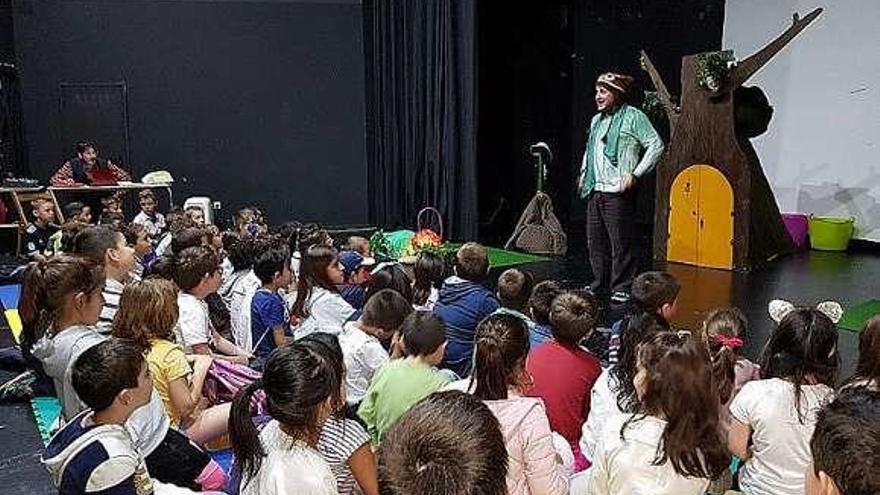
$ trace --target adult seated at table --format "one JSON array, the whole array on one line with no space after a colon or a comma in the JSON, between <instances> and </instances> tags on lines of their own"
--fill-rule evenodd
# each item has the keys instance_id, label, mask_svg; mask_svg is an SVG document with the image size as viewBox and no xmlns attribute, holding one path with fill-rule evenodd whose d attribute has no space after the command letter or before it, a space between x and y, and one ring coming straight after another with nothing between
<instances>
[{"instance_id":1,"label":"adult seated at table","mask_svg":"<svg viewBox=\"0 0 880 495\"><path fill-rule=\"evenodd\" d=\"M50 179L50 185L57 186L97 185L107 182L108 179L117 181L132 181L130 174L110 161L98 158L97 150L92 142L79 142L75 147L78 156L65 162Z\"/></svg>"}]
</instances>

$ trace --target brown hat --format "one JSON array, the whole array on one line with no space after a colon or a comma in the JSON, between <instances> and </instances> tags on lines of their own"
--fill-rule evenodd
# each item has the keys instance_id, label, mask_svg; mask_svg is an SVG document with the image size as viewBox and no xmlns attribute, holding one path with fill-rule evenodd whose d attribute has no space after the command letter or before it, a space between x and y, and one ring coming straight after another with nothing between
<instances>
[{"instance_id":1,"label":"brown hat","mask_svg":"<svg viewBox=\"0 0 880 495\"><path fill-rule=\"evenodd\" d=\"M627 93L634 80L634 78L630 76L608 72L600 75L597 80L596 84L601 85L610 90L623 94Z\"/></svg>"}]
</instances>

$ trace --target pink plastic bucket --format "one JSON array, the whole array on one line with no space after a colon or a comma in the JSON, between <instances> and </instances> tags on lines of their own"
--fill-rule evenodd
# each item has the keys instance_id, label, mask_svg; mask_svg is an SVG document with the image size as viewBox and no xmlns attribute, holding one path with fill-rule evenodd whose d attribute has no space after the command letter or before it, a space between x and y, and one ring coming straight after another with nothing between
<instances>
[{"instance_id":1,"label":"pink plastic bucket","mask_svg":"<svg viewBox=\"0 0 880 495\"><path fill-rule=\"evenodd\" d=\"M809 219L807 215L796 213L783 213L782 216L784 223L793 241L798 248L802 248L806 247L806 243L809 227Z\"/></svg>"}]
</instances>

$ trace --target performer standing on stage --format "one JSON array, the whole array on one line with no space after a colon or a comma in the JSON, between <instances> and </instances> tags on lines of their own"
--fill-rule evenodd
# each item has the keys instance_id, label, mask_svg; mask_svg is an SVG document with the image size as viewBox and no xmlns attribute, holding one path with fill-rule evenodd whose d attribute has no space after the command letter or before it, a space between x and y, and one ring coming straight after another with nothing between
<instances>
[{"instance_id":1,"label":"performer standing on stage","mask_svg":"<svg viewBox=\"0 0 880 495\"><path fill-rule=\"evenodd\" d=\"M55 186L69 186L85 184L91 184L93 180L93 173L102 170L108 170L117 181L132 181L129 173L108 160L99 159L95 146L89 142L81 142L76 144L77 157L69 160L60 167L50 179L50 185Z\"/></svg>"},{"instance_id":2,"label":"performer standing on stage","mask_svg":"<svg viewBox=\"0 0 880 495\"><path fill-rule=\"evenodd\" d=\"M637 272L632 253L632 243L635 206L634 184L637 180L652 169L663 152L662 140L644 113L626 103L627 93L633 81L633 77L611 73L601 74L596 83L596 101L599 112L592 119L578 185L581 197L587 200L587 231L590 262L594 277L591 288L600 300L607 300L610 294L612 303L628 302L631 283Z\"/></svg>"}]
</instances>

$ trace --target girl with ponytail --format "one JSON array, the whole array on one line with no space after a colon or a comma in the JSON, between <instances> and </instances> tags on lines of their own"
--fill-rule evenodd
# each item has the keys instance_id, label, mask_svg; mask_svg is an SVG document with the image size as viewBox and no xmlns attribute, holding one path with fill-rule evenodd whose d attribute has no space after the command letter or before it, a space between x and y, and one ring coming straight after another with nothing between
<instances>
[{"instance_id":1,"label":"girl with ponytail","mask_svg":"<svg viewBox=\"0 0 880 495\"><path fill-rule=\"evenodd\" d=\"M26 269L19 311L23 323L22 340L23 355L37 359L45 373L53 379L58 397L62 404L64 417L70 419L85 408L71 385L68 369L81 352L105 339L95 329L104 301L102 294L104 283L104 274L101 268L83 258L61 255L48 260L42 259L31 263Z\"/></svg>"},{"instance_id":2,"label":"girl with ponytail","mask_svg":"<svg viewBox=\"0 0 880 495\"><path fill-rule=\"evenodd\" d=\"M651 493L657 495L703 495L712 479L717 477L728 467L730 459L718 426L719 404L710 366L703 343L691 339L687 333L659 332L639 346L637 354L637 370L633 380L639 403L635 412L614 415L607 420L606 427L600 436L589 475L587 494L621 495L636 493Z\"/></svg>"},{"instance_id":3,"label":"girl with ponytail","mask_svg":"<svg viewBox=\"0 0 880 495\"><path fill-rule=\"evenodd\" d=\"M728 407L732 399L745 383L760 378L760 367L743 356L741 352L747 337L747 320L741 311L736 308L723 308L710 311L702 323L703 338L708 348L712 366L712 371L721 404L721 424L725 431L730 427L730 417Z\"/></svg>"},{"instance_id":4,"label":"girl with ponytail","mask_svg":"<svg viewBox=\"0 0 880 495\"><path fill-rule=\"evenodd\" d=\"M304 339L277 349L270 354L265 364L262 378L241 390L233 402L229 427L229 433L236 459L236 472L241 476L240 495L281 495L285 494L332 495L338 494L336 480L330 468L317 449L323 425L337 411L344 406L342 361L334 358L333 353L325 343L315 339ZM261 431L257 430L251 416L251 401L258 390L265 391L266 407L271 419Z\"/></svg>"},{"instance_id":5,"label":"girl with ponytail","mask_svg":"<svg viewBox=\"0 0 880 495\"><path fill-rule=\"evenodd\" d=\"M569 492L569 477L573 458L566 441L561 438L554 440L542 399L522 396L531 385L531 378L525 368L525 363L529 350L529 335L525 323L518 317L506 314L495 314L484 319L477 328L475 342L474 372L471 378L451 384L449 388L464 390L483 400L499 421L509 458L508 463L507 483L508 493L512 495L545 494L564 494ZM556 449L557 444L560 448L563 457L568 459L568 467L564 465Z\"/></svg>"}]
</instances>

